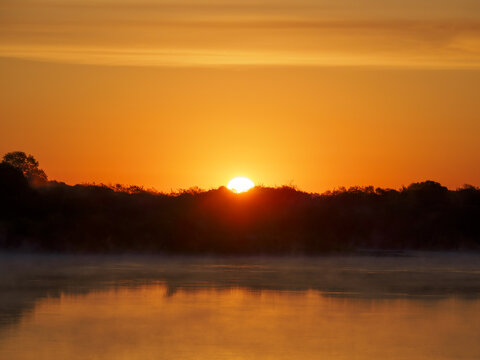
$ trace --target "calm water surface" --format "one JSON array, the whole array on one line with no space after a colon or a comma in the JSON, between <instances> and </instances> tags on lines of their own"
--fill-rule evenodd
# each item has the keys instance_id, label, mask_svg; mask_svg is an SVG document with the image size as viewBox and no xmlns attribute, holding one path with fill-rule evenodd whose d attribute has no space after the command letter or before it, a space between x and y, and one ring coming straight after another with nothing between
<instances>
[{"instance_id":1,"label":"calm water surface","mask_svg":"<svg viewBox=\"0 0 480 360\"><path fill-rule=\"evenodd\" d=\"M372 256L301 258L174 258L156 257L91 257L0 255L0 359L382 359L480 359L480 255L413 253L403 257L378 257Z\"/></svg>"}]
</instances>

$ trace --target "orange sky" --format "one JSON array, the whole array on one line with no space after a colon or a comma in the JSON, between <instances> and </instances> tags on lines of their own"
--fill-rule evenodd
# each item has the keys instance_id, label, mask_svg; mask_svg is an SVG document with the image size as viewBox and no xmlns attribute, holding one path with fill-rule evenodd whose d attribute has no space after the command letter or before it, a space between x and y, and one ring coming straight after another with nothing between
<instances>
[{"instance_id":1,"label":"orange sky","mask_svg":"<svg viewBox=\"0 0 480 360\"><path fill-rule=\"evenodd\" d=\"M369 185L396 187L429 178L454 188L465 183L480 185L480 24L480 3L476 0L445 1L409 0L338 0L272 0L216 1L212 0L144 1L9 0L0 2L0 153L19 149L34 154L51 178L71 183L92 182L139 184L165 191L196 186L207 188L223 185L234 176L243 175L265 185L297 184L303 190L321 192L338 186Z\"/></svg>"}]
</instances>

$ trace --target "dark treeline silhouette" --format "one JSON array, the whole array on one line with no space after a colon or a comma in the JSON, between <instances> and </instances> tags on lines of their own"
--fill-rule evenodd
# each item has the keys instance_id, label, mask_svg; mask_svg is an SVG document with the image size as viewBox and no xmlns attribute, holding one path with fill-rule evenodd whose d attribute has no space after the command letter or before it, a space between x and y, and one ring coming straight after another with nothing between
<instances>
[{"instance_id":1,"label":"dark treeline silhouette","mask_svg":"<svg viewBox=\"0 0 480 360\"><path fill-rule=\"evenodd\" d=\"M255 254L303 253L312 254L333 251L353 251L361 249L480 249L480 189L469 185L453 191L436 182L428 181L412 184L399 190L357 187L319 194L309 194L290 187L256 187L243 194L235 194L224 187L207 191L193 189L171 194L158 193L134 186L77 185L73 186L49 180L32 156L17 152L7 154L0 166L0 248L14 250L76 252L145 252Z\"/></svg>"}]
</instances>

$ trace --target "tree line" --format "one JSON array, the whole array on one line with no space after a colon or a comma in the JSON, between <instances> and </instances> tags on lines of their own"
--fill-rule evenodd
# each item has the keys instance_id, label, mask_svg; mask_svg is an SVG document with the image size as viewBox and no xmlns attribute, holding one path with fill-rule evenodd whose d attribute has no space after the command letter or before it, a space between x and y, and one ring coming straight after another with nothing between
<instances>
[{"instance_id":1,"label":"tree line","mask_svg":"<svg viewBox=\"0 0 480 360\"><path fill-rule=\"evenodd\" d=\"M137 252L237 254L312 254L370 249L393 250L406 249L441 250L478 249L480 245L480 188L467 185L456 190L450 190L435 181L418 182L399 189L386 189L370 187L355 187L319 194L306 193L293 187L256 187L245 193L235 194L224 187L206 191L192 189L170 194L149 191L137 186L76 185L72 186L49 180L33 156L21 152L7 153L0 164L0 248L7 250L70 252Z\"/></svg>"}]
</instances>

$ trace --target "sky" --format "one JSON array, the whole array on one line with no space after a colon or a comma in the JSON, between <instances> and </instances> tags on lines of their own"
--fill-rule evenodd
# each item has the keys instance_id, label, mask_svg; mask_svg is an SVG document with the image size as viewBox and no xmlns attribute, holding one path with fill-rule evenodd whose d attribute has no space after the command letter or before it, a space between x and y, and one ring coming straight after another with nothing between
<instances>
[{"instance_id":1,"label":"sky","mask_svg":"<svg viewBox=\"0 0 480 360\"><path fill-rule=\"evenodd\" d=\"M431 178L453 189L467 183L480 186L480 2L476 0L242 0L141 0L0 0L0 155L17 149L34 155L51 178L73 184L89 182L135 184L165 192L195 186L208 189L224 185L234 176L247 176L256 183L268 186L295 185L306 191L321 192L342 186L369 185L395 188Z\"/></svg>"}]
</instances>

